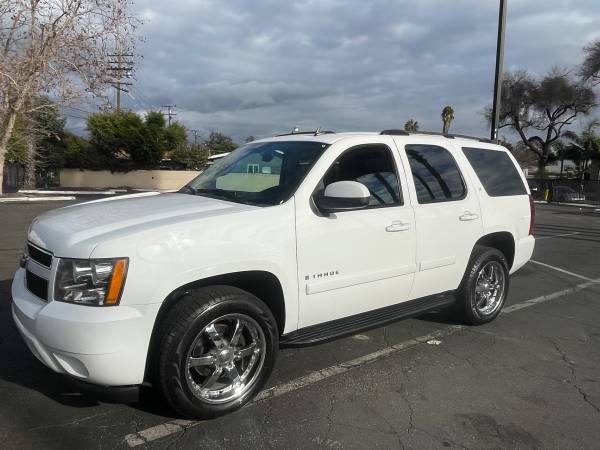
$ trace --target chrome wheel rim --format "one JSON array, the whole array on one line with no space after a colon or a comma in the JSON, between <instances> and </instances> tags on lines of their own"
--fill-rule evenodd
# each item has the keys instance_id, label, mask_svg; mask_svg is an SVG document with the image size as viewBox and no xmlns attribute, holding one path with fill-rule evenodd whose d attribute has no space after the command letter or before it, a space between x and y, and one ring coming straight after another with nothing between
<instances>
[{"instance_id":1,"label":"chrome wheel rim","mask_svg":"<svg viewBox=\"0 0 600 450\"><path fill-rule=\"evenodd\" d=\"M228 314L215 319L202 329L191 345L186 358L186 376L188 385L195 396L202 401L213 404L226 402L244 397L251 389L256 382L264 364L266 349L266 342L264 332L258 323L252 318L243 314Z\"/></svg>"},{"instance_id":2,"label":"chrome wheel rim","mask_svg":"<svg viewBox=\"0 0 600 450\"><path fill-rule=\"evenodd\" d=\"M475 306L478 312L483 315L489 315L495 313L502 304L506 284L505 273L500 263L496 261L489 261L479 270L475 286Z\"/></svg>"}]
</instances>

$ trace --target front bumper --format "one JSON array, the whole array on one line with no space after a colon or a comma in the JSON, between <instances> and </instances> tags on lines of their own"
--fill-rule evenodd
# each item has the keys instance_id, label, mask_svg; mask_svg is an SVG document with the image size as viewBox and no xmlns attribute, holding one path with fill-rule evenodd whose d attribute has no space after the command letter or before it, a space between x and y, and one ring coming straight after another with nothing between
<instances>
[{"instance_id":1,"label":"front bumper","mask_svg":"<svg viewBox=\"0 0 600 450\"><path fill-rule=\"evenodd\" d=\"M14 321L20 333L33 354L43 363L56 372L69 375L81 381L104 386L120 386L141 384L144 380L146 361L151 334L160 304L105 307L96 307L77 305L54 301L44 302L25 288L25 269L17 269L12 286L12 312Z\"/></svg>"}]
</instances>

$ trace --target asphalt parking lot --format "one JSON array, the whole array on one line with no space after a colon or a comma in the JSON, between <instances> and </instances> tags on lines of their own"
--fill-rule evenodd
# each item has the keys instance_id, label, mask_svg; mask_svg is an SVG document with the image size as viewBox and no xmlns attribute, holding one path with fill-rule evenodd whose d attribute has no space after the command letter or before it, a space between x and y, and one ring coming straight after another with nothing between
<instances>
[{"instance_id":1,"label":"asphalt parking lot","mask_svg":"<svg viewBox=\"0 0 600 450\"><path fill-rule=\"evenodd\" d=\"M63 377L53 373L34 358L17 333L10 314L10 283L19 259L29 222L35 215L65 203L0 205L0 448L209 448L213 449L286 448L362 449L367 448L468 448L563 449L600 448L600 214L576 208L538 205L534 260L512 277L509 298L503 314L493 323L478 327L461 327L440 314L432 314L315 347L282 350L268 388L256 402L231 415L204 422L179 421L150 390L144 391L140 402L133 404L105 403L78 391Z\"/></svg>"}]
</instances>

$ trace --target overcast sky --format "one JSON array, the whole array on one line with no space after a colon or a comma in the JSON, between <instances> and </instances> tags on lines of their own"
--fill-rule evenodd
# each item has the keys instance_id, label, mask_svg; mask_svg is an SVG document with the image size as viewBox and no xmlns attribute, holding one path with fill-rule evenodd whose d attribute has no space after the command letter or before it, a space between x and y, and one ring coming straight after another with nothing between
<instances>
[{"instance_id":1,"label":"overcast sky","mask_svg":"<svg viewBox=\"0 0 600 450\"><path fill-rule=\"evenodd\" d=\"M377 131L387 128L401 128L408 118L418 119L422 130L441 130L440 112L443 106L451 104L456 112L452 132L480 135L489 134L481 112L491 101L497 27L498 0L385 0L379 1L357 0L137 0L135 7L145 22L140 29L146 40L138 49L142 57L137 65L136 81L125 106L140 111L176 103L177 119L191 129L198 129L205 135L212 130L222 131L241 143L248 134L262 137L289 130L296 124L305 130L319 126L338 131ZM600 37L600 0L509 0L505 57L505 70L523 68L535 73L542 73L554 66L571 67L581 62L583 45Z\"/></svg>"}]
</instances>

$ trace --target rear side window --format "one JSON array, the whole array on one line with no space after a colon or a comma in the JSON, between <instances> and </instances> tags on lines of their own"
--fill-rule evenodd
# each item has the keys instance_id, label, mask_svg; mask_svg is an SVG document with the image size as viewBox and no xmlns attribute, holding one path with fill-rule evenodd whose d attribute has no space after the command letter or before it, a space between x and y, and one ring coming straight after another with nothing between
<instances>
[{"instance_id":1,"label":"rear side window","mask_svg":"<svg viewBox=\"0 0 600 450\"><path fill-rule=\"evenodd\" d=\"M521 177L512 161L507 153L503 151L492 150L468 147L463 147L463 151L489 196L493 197L519 195L526 195L527 192Z\"/></svg>"},{"instance_id":2,"label":"rear side window","mask_svg":"<svg viewBox=\"0 0 600 450\"><path fill-rule=\"evenodd\" d=\"M454 159L450 153L442 147L430 145L411 144L405 146L411 169L416 190L418 202L422 204L449 201L459 200L465 197L466 191L462 176Z\"/></svg>"}]
</instances>

